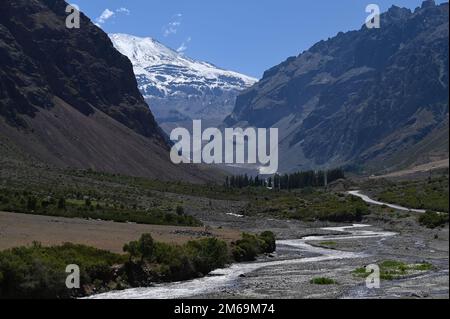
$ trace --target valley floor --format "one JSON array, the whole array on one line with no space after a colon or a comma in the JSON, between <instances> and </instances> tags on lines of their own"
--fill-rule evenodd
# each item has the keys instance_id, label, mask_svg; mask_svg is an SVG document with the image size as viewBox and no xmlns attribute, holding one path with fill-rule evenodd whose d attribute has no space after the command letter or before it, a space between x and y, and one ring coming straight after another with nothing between
<instances>
[{"instance_id":1,"label":"valley floor","mask_svg":"<svg viewBox=\"0 0 450 319\"><path fill-rule=\"evenodd\" d=\"M411 212L400 217L394 213L386 216L380 207L362 221L363 225L337 230L332 227L350 224L320 223L305 223L300 221L265 218L241 217L226 215L209 219L207 215L202 215L203 220L214 227L234 228L255 233L269 228L276 233L279 239L276 254L260 258L257 262L248 264L236 264L227 269L217 270L208 277L187 282L158 285L154 287L134 289L94 296L100 298L185 298L243 299L264 298L333 298L434 298L438 299L449 298L449 226L432 230L418 225L416 221L419 213ZM356 270L370 264L382 264L387 261L409 265L425 264L430 266L426 270L404 274L392 280L382 280L380 289L367 289L364 278L355 274ZM327 278L336 282L331 285L319 285L310 282L315 278Z\"/></svg>"},{"instance_id":2,"label":"valley floor","mask_svg":"<svg viewBox=\"0 0 450 319\"><path fill-rule=\"evenodd\" d=\"M339 258L321 261L301 262L289 264L279 264L275 263L271 266L261 268L239 277L233 285L219 289L214 293L206 294L192 297L211 298L310 298L325 298L329 299L344 298L449 298L449 274L448 227L438 231L422 231L404 224L392 226L371 221L375 227L363 228L363 231L380 231L387 229L398 234L390 237L355 239L333 239L333 246L328 248L336 251L349 252L363 255L352 258ZM368 289L365 284L365 279L354 275L355 270L370 264L379 264L387 260L392 260L409 264L428 263L433 265L432 269L425 272L407 275L402 278L391 280L382 280L380 289ZM307 250L293 251L280 246L275 257L281 260L288 258L308 258L321 256ZM317 285L310 282L314 278L328 278L337 282L332 285ZM324 233L322 229L306 228L303 233ZM312 241L308 244L321 246L321 242Z\"/></svg>"},{"instance_id":3,"label":"valley floor","mask_svg":"<svg viewBox=\"0 0 450 319\"><path fill-rule=\"evenodd\" d=\"M0 212L0 250L22 246L29 246L35 241L39 242L45 246L59 245L67 242L95 247L117 253L122 253L123 244L138 239L143 233L151 233L155 240L162 242L180 244L185 243L190 240L214 236L229 242L239 239L241 234L238 230L212 229L201 227L165 226L157 225L144 225L129 223L119 223L106 221L44 216L14 213Z\"/></svg>"},{"instance_id":4,"label":"valley floor","mask_svg":"<svg viewBox=\"0 0 450 319\"><path fill-rule=\"evenodd\" d=\"M448 188L443 186L439 179L433 182L425 180L417 184L390 183L369 181L365 184L348 180L323 190L272 192L264 188L228 189L218 186L160 182L84 171L68 172L17 169L0 171L3 182L3 200L5 207L11 203L20 205L21 199L13 194L24 196L24 189L43 202L48 195L64 196L72 206L75 199L88 195L108 212L111 207L123 207L126 211L135 209L134 204L139 203L138 212L156 208L161 212L175 214L177 206L184 207L184 214L202 222L206 226L198 227L143 225L84 219L0 212L0 250L25 245L38 241L45 245L55 245L67 242L83 244L121 253L123 244L138 239L142 233L151 233L155 240L173 243L183 243L189 240L214 236L230 242L237 240L242 232L258 233L269 230L275 233L279 242L277 253L262 257L255 263L235 264L230 268L198 280L182 283L186 289L177 297L217 298L449 298L449 224L433 229L426 228L418 222L419 213L400 211L383 206L371 205L367 207L347 194L348 190L358 188L375 199L386 189L390 189L392 198L396 198L406 191L416 199L416 190L430 189L420 196L431 197L423 203L427 206L437 200L448 203ZM367 290L364 278L355 275L355 270L370 264L380 264L384 261L392 261L406 265L425 264L431 267L417 273L406 273L400 278L382 281L380 289ZM344 232L333 231L328 227L351 226L353 222L337 223L311 217L308 213L316 211L326 217L335 211L357 210L361 207L368 209L356 223L370 225L359 230L363 232L392 232L396 235L365 238L355 238ZM171 298L179 282L160 286L122 292L124 297L136 298L157 295L162 298ZM71 208L76 212L97 212L83 203ZM331 285L313 284L311 280L322 277L334 281ZM332 235L333 239L320 238L305 241L304 236ZM192 285L214 287L210 291L198 290L192 291ZM284 240L297 241L294 247L285 244ZM436 198L434 188L441 195ZM58 194L53 188L58 185ZM448 179L448 171L443 178ZM402 205L410 207L408 202Z\"/></svg>"}]
</instances>

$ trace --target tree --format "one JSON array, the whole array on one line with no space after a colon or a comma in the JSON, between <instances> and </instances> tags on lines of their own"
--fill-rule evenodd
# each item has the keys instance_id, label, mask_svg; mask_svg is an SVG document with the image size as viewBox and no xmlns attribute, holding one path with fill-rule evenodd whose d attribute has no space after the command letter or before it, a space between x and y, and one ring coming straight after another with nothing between
<instances>
[{"instance_id":1,"label":"tree","mask_svg":"<svg viewBox=\"0 0 450 319\"><path fill-rule=\"evenodd\" d=\"M138 248L139 252L141 255L141 262L145 259L150 259L152 256L154 248L154 241L151 235L152 234L143 234L139 240L138 243Z\"/></svg>"},{"instance_id":2,"label":"tree","mask_svg":"<svg viewBox=\"0 0 450 319\"><path fill-rule=\"evenodd\" d=\"M177 215L182 216L183 216L185 212L184 213L184 208L182 206L178 206L177 205L176 210Z\"/></svg>"},{"instance_id":3,"label":"tree","mask_svg":"<svg viewBox=\"0 0 450 319\"><path fill-rule=\"evenodd\" d=\"M134 259L139 258L142 263L145 259L149 260L153 256L154 248L154 241L151 234L143 234L138 241L132 241L124 245L123 251L129 254L130 258L130 263Z\"/></svg>"},{"instance_id":4,"label":"tree","mask_svg":"<svg viewBox=\"0 0 450 319\"><path fill-rule=\"evenodd\" d=\"M63 210L67 209L66 208L66 202L65 197L64 199L63 197L59 199L58 202L58 209Z\"/></svg>"},{"instance_id":5,"label":"tree","mask_svg":"<svg viewBox=\"0 0 450 319\"><path fill-rule=\"evenodd\" d=\"M36 210L37 206L37 199L34 197L28 197L27 204L27 209L31 211L32 211Z\"/></svg>"},{"instance_id":6,"label":"tree","mask_svg":"<svg viewBox=\"0 0 450 319\"><path fill-rule=\"evenodd\" d=\"M133 241L129 243L124 245L123 250L125 252L129 254L129 258L130 262L131 262L133 258L138 258L140 255L138 247L138 243L137 241Z\"/></svg>"}]
</instances>

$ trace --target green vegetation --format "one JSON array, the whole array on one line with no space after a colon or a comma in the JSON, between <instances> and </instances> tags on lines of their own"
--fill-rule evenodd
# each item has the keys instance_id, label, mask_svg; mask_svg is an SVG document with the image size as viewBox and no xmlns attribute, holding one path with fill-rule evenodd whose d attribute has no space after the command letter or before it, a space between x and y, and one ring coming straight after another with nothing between
<instances>
[{"instance_id":1,"label":"green vegetation","mask_svg":"<svg viewBox=\"0 0 450 319\"><path fill-rule=\"evenodd\" d=\"M264 215L275 216L281 218L288 218L297 219L305 221L313 221L318 220L322 221L349 222L361 221L363 217L369 213L369 208L361 199L351 196L335 193L328 192L318 189L307 188L301 191L293 192L276 192L271 196L266 196L264 199L256 198L247 205L246 212L247 215Z\"/></svg>"},{"instance_id":2,"label":"green vegetation","mask_svg":"<svg viewBox=\"0 0 450 319\"><path fill-rule=\"evenodd\" d=\"M228 249L226 243L215 238L209 238L189 242L184 245L173 245L161 243L156 243L152 256L148 256L145 260L153 269L152 271L155 281L177 281L190 279L203 276L215 269L224 267L231 261Z\"/></svg>"},{"instance_id":3,"label":"green vegetation","mask_svg":"<svg viewBox=\"0 0 450 319\"><path fill-rule=\"evenodd\" d=\"M271 253L275 251L275 235L271 232L264 232L260 235L256 235L248 234L244 233L241 240L239 240L232 245L232 255L234 259L239 262L248 261L254 261L258 255L265 253Z\"/></svg>"},{"instance_id":4,"label":"green vegetation","mask_svg":"<svg viewBox=\"0 0 450 319\"><path fill-rule=\"evenodd\" d=\"M339 179L345 179L344 171L341 169L332 169L334 170L322 171L302 171L291 174L279 175L277 174L266 179L258 176L254 178L247 175L248 174L226 177L225 186L229 188L264 187L272 188L279 190L283 190L300 189L308 187L323 187L327 183L331 183Z\"/></svg>"},{"instance_id":5,"label":"green vegetation","mask_svg":"<svg viewBox=\"0 0 450 319\"><path fill-rule=\"evenodd\" d=\"M151 224L197 226L202 224L185 212L210 210L223 212L223 205L216 205L215 200L229 200L235 202L238 206L243 205L239 214L264 215L305 220L324 220L349 222L361 220L368 211L367 207L362 201L318 188L309 187L299 190L270 190L264 187L231 188L224 185L208 184L199 185L180 182L167 182L123 175L97 172L90 170L62 170L39 167L34 169L25 168L25 171L18 169L13 174L8 173L0 184L0 210L15 212L67 217L74 217ZM207 201L200 201L195 198L207 199Z\"/></svg>"},{"instance_id":6,"label":"green vegetation","mask_svg":"<svg viewBox=\"0 0 450 319\"><path fill-rule=\"evenodd\" d=\"M127 205L120 201L103 196L102 198L90 197L96 195L91 192L86 192L90 195L84 195L80 192L54 192L46 193L45 191L35 192L15 190L0 188L0 211L5 211L30 214L76 218L107 220L119 222L133 222L143 224L176 225L191 226L200 226L203 224L191 216L185 215L183 210L174 212L161 208L142 209L132 205Z\"/></svg>"},{"instance_id":7,"label":"green vegetation","mask_svg":"<svg viewBox=\"0 0 450 319\"><path fill-rule=\"evenodd\" d=\"M449 222L449 217L448 213L439 213L427 211L426 213L420 216L419 217L419 223L424 226L429 228L432 229L439 227L444 226Z\"/></svg>"},{"instance_id":8,"label":"green vegetation","mask_svg":"<svg viewBox=\"0 0 450 319\"><path fill-rule=\"evenodd\" d=\"M391 260L385 260L379 264L380 270L380 279L385 280L391 280L398 279L417 272L422 272L430 270L434 267L430 263L411 264L407 264L403 262L399 261ZM357 269L352 273L356 276L361 277L366 277L371 274L367 272L365 267L357 268Z\"/></svg>"},{"instance_id":9,"label":"green vegetation","mask_svg":"<svg viewBox=\"0 0 450 319\"><path fill-rule=\"evenodd\" d=\"M216 269L224 267L231 262L247 260L248 255L255 259L256 254L275 251L275 236L270 232L265 232L259 235L243 234L243 238L229 247L224 241L214 238L208 238L188 242L183 245L170 244L155 242L150 234L144 234L137 240L124 245L124 256L81 245L65 244L61 246L49 247L43 247L37 243L30 247L22 247L0 252L0 298L67 298L78 297L110 290L147 286L155 283L187 280L203 276ZM81 273L80 289L67 289L65 283L67 275L66 267L71 264L79 265ZM234 258L236 249L241 249L246 258Z\"/></svg>"},{"instance_id":10,"label":"green vegetation","mask_svg":"<svg viewBox=\"0 0 450 319\"><path fill-rule=\"evenodd\" d=\"M65 281L68 274L65 271L68 264L77 264L80 268L80 280L86 287L93 286L99 288L109 282L113 276L112 267L117 264L121 264L127 259L122 256L93 248L80 245L66 244L55 247L43 247L36 242L32 247L22 247L0 252L0 298L66 298L84 295L81 290L70 290L66 288Z\"/></svg>"},{"instance_id":11,"label":"green vegetation","mask_svg":"<svg viewBox=\"0 0 450 319\"><path fill-rule=\"evenodd\" d=\"M448 176L443 176L438 178L430 178L426 180L408 181L396 184L391 182L383 186L378 194L379 201L398 204L409 208L422 209L439 212L449 212L449 195Z\"/></svg>"},{"instance_id":12,"label":"green vegetation","mask_svg":"<svg viewBox=\"0 0 450 319\"><path fill-rule=\"evenodd\" d=\"M83 179L92 179L99 183L103 183L107 184L112 183L132 189L138 189L143 192L151 191L161 193L169 193L206 198L222 200L235 200L244 199L248 196L271 192L265 189L249 188L244 190L228 188L224 185L220 185L212 183L206 184L193 184L180 181L174 182L170 182L139 177L133 177L117 174L113 174L100 172L96 172L91 170L70 170L63 173Z\"/></svg>"},{"instance_id":13,"label":"green vegetation","mask_svg":"<svg viewBox=\"0 0 450 319\"><path fill-rule=\"evenodd\" d=\"M318 277L310 280L311 285L312 284L319 285L334 285L338 283L334 280L329 278L323 277Z\"/></svg>"}]
</instances>

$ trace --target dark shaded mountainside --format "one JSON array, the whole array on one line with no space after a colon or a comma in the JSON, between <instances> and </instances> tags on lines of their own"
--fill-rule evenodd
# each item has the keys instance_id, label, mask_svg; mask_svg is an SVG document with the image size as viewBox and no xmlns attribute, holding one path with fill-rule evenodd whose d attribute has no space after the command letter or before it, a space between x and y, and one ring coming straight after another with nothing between
<instances>
[{"instance_id":1,"label":"dark shaded mountainside","mask_svg":"<svg viewBox=\"0 0 450 319\"><path fill-rule=\"evenodd\" d=\"M363 26L360 30L342 33L326 41L321 41L297 57L292 57L283 63L267 71L261 81L238 97L234 112L226 120L227 125L246 125L258 127L280 127L280 165L282 171L343 165L360 166L376 171L391 170L448 157L448 82L448 51L449 29L448 2L438 6L432 1L427 1L413 12L408 9L393 7L381 16L381 29L369 29Z\"/></svg>"},{"instance_id":2,"label":"dark shaded mountainside","mask_svg":"<svg viewBox=\"0 0 450 319\"><path fill-rule=\"evenodd\" d=\"M169 149L164 136L138 89L130 61L114 48L108 36L81 13L81 28L72 30L66 27L66 3L61 0L12 0L0 1L0 157L20 153L29 158L61 167L88 168L103 171L171 180L184 180L198 182L211 179L212 175L193 167L177 166L170 162Z\"/></svg>"}]
</instances>

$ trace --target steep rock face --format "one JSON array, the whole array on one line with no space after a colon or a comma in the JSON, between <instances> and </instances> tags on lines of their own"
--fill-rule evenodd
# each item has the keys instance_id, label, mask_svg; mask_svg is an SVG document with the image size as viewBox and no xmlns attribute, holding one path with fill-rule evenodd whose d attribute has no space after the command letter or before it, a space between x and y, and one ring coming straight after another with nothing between
<instances>
[{"instance_id":1,"label":"steep rock face","mask_svg":"<svg viewBox=\"0 0 450 319\"><path fill-rule=\"evenodd\" d=\"M14 119L15 115L23 113L33 115L36 111L36 107L44 107L48 108L52 106L52 96L58 96L87 116L92 114L95 108L99 109L133 130L148 137L157 135L157 126L152 115L137 88L136 80L132 77L132 67L127 59L114 49L106 34L90 22L87 18L83 16L81 29L69 29L65 27L66 5L65 1L51 0L43 1L3 1L0 5L0 42L0 55L2 59L2 114L8 113L8 119Z\"/></svg>"},{"instance_id":2,"label":"steep rock face","mask_svg":"<svg viewBox=\"0 0 450 319\"><path fill-rule=\"evenodd\" d=\"M171 164L164 135L156 123L148 106L139 91L130 61L114 48L108 36L85 16L81 14L81 27L77 29L68 29L65 24L67 15L66 10L67 3L61 0L14 0L0 2L0 136L4 142L18 146L24 152L42 161L56 165L95 169L142 176L157 177L168 179L192 179L198 182L203 177L197 172L190 172Z\"/></svg>"},{"instance_id":3,"label":"steep rock face","mask_svg":"<svg viewBox=\"0 0 450 319\"><path fill-rule=\"evenodd\" d=\"M448 4L436 6L433 1L426 1L422 7L413 12L407 9L393 7L381 17L381 28L368 30L364 25L360 30L339 34L331 39L319 42L307 51L267 71L260 82L238 97L234 112L225 122L229 125L248 125L260 127L279 127L281 135L280 164L284 170L352 164L370 164L378 169L401 167L406 159L400 158L385 167L383 161L412 148L430 134L434 134L448 119ZM448 157L448 149L434 149L428 154L423 154L418 161L429 161L431 156Z\"/></svg>"},{"instance_id":4,"label":"steep rock face","mask_svg":"<svg viewBox=\"0 0 450 319\"><path fill-rule=\"evenodd\" d=\"M256 79L231 71L221 69L209 63L193 60L180 53L166 47L159 42L151 38L143 38L125 34L110 34L111 39L118 50L129 58L133 65L140 91L151 106L157 120L164 127L168 127L172 124L182 125L182 123L194 119L201 119L212 124L221 123L232 111L238 94L255 83Z\"/></svg>"}]
</instances>

